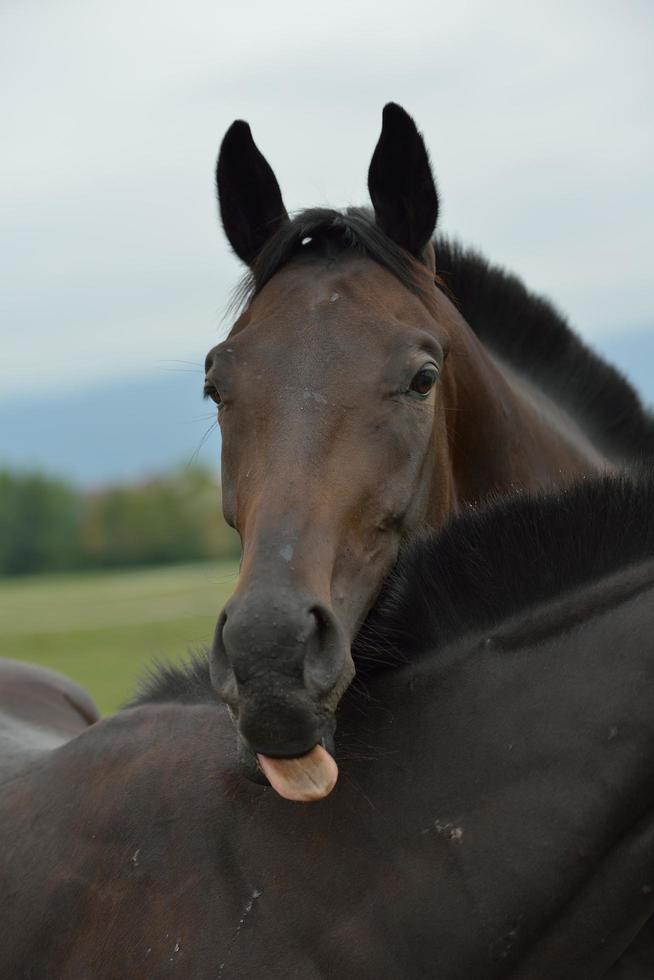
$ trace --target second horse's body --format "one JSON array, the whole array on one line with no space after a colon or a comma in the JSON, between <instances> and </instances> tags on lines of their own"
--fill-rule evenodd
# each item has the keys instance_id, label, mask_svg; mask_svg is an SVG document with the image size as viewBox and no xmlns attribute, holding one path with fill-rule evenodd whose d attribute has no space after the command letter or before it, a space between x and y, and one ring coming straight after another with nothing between
<instances>
[{"instance_id":1,"label":"second horse's body","mask_svg":"<svg viewBox=\"0 0 654 980\"><path fill-rule=\"evenodd\" d=\"M367 668L365 684L353 685L340 706L336 754L342 777L327 800L301 807L241 778L230 720L212 692L207 661L159 674L135 704L69 740L35 747L45 722L26 719L36 736L0 774L0 915L5 933L0 949L0 976L18 980L163 980L166 976L202 980L328 980L418 980L436 976L443 980L647 978L654 904L654 796L651 788L654 568L653 485L614 480L596 481L538 501L523 497L461 519L405 557L383 600L384 615L369 623L357 654ZM14 699L23 667L4 665L14 679ZM82 727L77 709L70 705L73 726Z\"/></svg>"}]
</instances>

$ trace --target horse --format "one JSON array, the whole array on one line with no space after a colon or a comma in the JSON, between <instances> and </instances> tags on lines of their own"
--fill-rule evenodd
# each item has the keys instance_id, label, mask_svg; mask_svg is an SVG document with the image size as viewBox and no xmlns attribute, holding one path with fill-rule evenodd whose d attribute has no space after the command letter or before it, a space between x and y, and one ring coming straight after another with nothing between
<instances>
[{"instance_id":1,"label":"horse","mask_svg":"<svg viewBox=\"0 0 654 980\"><path fill-rule=\"evenodd\" d=\"M158 980L167 976L206 980L326 980L410 980L438 976L440 980L589 980L651 977L654 905L654 799L650 768L654 734L650 691L654 672L654 480L601 475L556 492L510 494L483 508L469 510L406 546L354 648L360 674L340 701L336 750L341 777L329 796L307 807L289 801L242 776L230 716L212 686L210 658L198 654L189 664L155 668L129 706L60 744L38 744L43 718L23 740L23 757L0 755L1 922L0 977L15 980ZM34 684L34 669L12 665L14 715L22 710L15 678L25 669L25 684ZM75 728L82 717L70 698L63 697Z\"/></svg>"},{"instance_id":2,"label":"horse","mask_svg":"<svg viewBox=\"0 0 654 980\"><path fill-rule=\"evenodd\" d=\"M88 693L72 680L52 670L4 659L0 661L0 679L2 687L2 710L0 714L0 735L5 766L12 764L15 757L22 763L26 754L59 747L101 719L98 708Z\"/></svg>"},{"instance_id":3,"label":"horse","mask_svg":"<svg viewBox=\"0 0 654 980\"><path fill-rule=\"evenodd\" d=\"M218 619L211 652L212 683L235 718L243 767L253 778L269 777L280 793L298 795L283 759L301 757L327 793L337 775L329 760L336 706L355 674L350 646L406 540L420 529L440 527L449 516L492 495L564 485L586 473L616 470L653 455L653 422L624 378L585 346L549 302L528 292L519 280L435 232L439 202L425 144L411 117L393 102L384 108L381 134L369 165L368 184L373 210L314 208L289 217L275 176L244 121L235 121L223 138L215 174L225 237L248 270L236 297L241 307L226 340L211 349L206 359L205 395L215 402L222 435L222 489L224 517L241 535L242 559L237 586Z\"/></svg>"}]
</instances>

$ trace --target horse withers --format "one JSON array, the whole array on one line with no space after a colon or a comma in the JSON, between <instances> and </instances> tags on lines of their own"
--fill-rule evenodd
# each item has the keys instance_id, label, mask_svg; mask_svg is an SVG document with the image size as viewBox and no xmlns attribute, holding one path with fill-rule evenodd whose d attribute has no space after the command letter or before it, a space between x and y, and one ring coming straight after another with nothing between
<instances>
[{"instance_id":1,"label":"horse withers","mask_svg":"<svg viewBox=\"0 0 654 980\"><path fill-rule=\"evenodd\" d=\"M651 425L632 390L616 372L587 351L548 303L527 293L521 283L442 239L431 240L438 216L438 199L424 143L411 118L398 105L388 104L367 179L374 211L314 209L288 217L274 173L256 146L246 122L234 122L224 138L216 171L222 223L232 248L250 269L240 293L243 307L227 339L207 356L205 393L217 403L222 437L222 484L225 519L240 533L243 551L238 585L218 621L211 657L213 684L236 718L244 766L255 777L261 767L281 794L312 797L329 791L337 774L326 751L332 744L335 708L354 675L350 644L396 559L402 542L419 528L439 526L461 507L509 490L563 484L583 473L607 468L654 446ZM302 763L278 761L300 756Z\"/></svg>"},{"instance_id":2,"label":"horse withers","mask_svg":"<svg viewBox=\"0 0 654 980\"><path fill-rule=\"evenodd\" d=\"M548 497L518 496L465 515L406 550L354 652L362 672L340 703L336 755L342 775L333 793L313 807L298 806L241 777L229 714L216 702L207 660L156 672L132 707L93 725L65 743L34 748L43 719L21 761L0 755L0 859L1 978L43 980L194 978L198 980L326 980L409 980L437 976L439 980L650 979L654 906L654 797L651 784L654 576L653 485L614 478L593 480Z\"/></svg>"}]
</instances>

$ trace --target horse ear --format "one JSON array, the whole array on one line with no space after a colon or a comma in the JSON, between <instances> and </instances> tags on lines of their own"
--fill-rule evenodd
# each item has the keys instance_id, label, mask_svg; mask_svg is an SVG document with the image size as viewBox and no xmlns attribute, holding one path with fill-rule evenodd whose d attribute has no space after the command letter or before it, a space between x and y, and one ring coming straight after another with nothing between
<instances>
[{"instance_id":1,"label":"horse ear","mask_svg":"<svg viewBox=\"0 0 654 980\"><path fill-rule=\"evenodd\" d=\"M415 256L419 256L434 232L438 213L438 198L425 144L412 118L396 103L388 103L384 108L381 134L372 158L368 175L368 186L375 213L376 223L391 239Z\"/></svg>"},{"instance_id":2,"label":"horse ear","mask_svg":"<svg viewBox=\"0 0 654 980\"><path fill-rule=\"evenodd\" d=\"M288 217L277 180L270 166L255 144L248 123L237 119L229 128L222 142L216 169L216 182L222 223L227 237L236 255L248 265L252 264L268 239Z\"/></svg>"}]
</instances>

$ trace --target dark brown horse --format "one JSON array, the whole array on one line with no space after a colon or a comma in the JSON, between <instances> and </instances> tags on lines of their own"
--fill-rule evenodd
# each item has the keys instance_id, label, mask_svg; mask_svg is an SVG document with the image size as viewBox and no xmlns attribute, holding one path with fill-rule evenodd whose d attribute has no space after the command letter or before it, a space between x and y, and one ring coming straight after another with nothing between
<instances>
[{"instance_id":1,"label":"dark brown horse","mask_svg":"<svg viewBox=\"0 0 654 980\"><path fill-rule=\"evenodd\" d=\"M393 980L437 977L441 980L595 980L650 980L654 905L654 793L652 783L654 647L654 485L607 478L535 501L524 495L459 519L405 553L357 652L368 668L366 683L352 685L340 705L337 754L342 776L331 796L312 807L297 806L240 777L230 719L216 700L206 661L157 674L135 705L63 742L94 716L88 702L68 683L18 665L3 666L0 702L21 726L19 753L7 759L5 735L0 756L0 977L4 980L253 980ZM56 722L32 709L45 696L58 705ZM378 669L380 649L396 669Z\"/></svg>"},{"instance_id":2,"label":"dark brown horse","mask_svg":"<svg viewBox=\"0 0 654 980\"><path fill-rule=\"evenodd\" d=\"M296 795L275 757L296 757L321 744L330 746L335 706L353 677L350 643L395 561L402 541L419 528L440 526L448 515L495 493L564 484L581 473L608 468L654 447L652 427L633 392L616 372L589 352L547 302L531 296L518 281L442 240L432 241L439 206L425 146L411 118L398 106L389 103L367 177L374 211L313 209L289 219L273 171L255 145L246 122L234 122L223 140L216 174L224 229L235 252L251 269L241 293L244 307L226 340L206 357L206 393L217 402L223 443L222 470L224 516L240 533L243 549L240 580L219 621L211 657L213 684L236 718L244 761L254 773L254 755L280 792ZM330 788L336 775L322 748L314 752L311 776Z\"/></svg>"}]
</instances>

